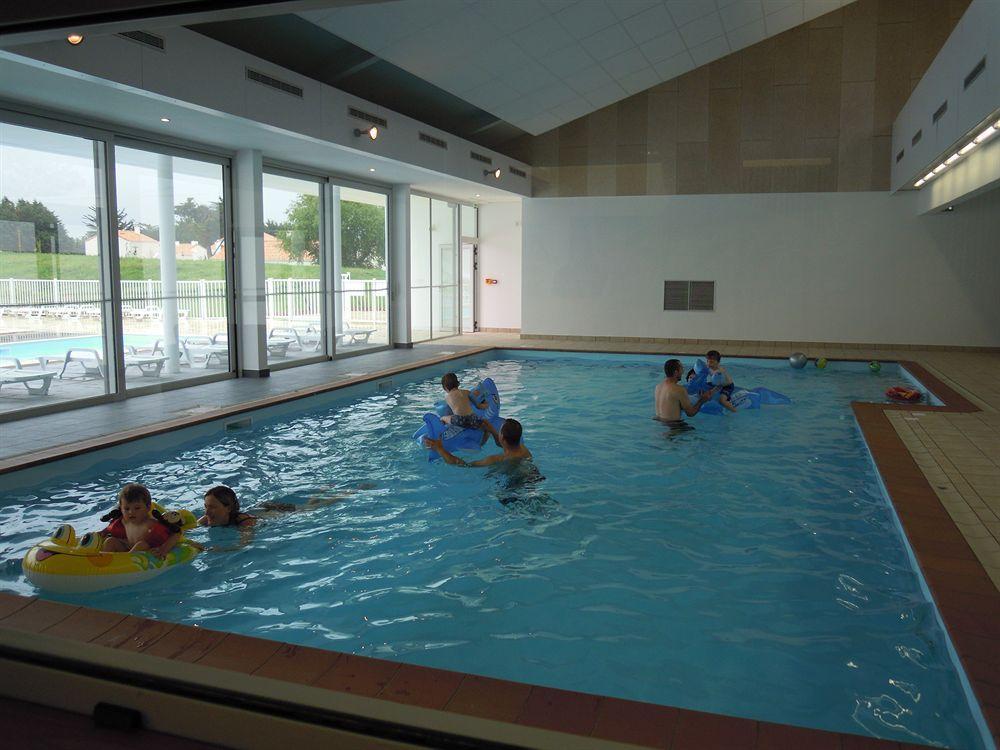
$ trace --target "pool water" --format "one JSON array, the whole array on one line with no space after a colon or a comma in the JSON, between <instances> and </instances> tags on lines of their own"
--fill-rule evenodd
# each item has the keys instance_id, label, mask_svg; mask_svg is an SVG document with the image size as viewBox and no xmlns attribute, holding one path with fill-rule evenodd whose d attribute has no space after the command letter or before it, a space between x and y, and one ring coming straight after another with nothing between
<instances>
[{"instance_id":1,"label":"pool water","mask_svg":"<svg viewBox=\"0 0 1000 750\"><path fill-rule=\"evenodd\" d=\"M247 509L262 500L294 501L344 494L336 504L264 522L245 540L236 529L200 530L193 536L227 551L206 555L146 586L62 599L107 609L318 647L562 688L772 721L959 748L985 747L932 607L926 598L850 410L850 400L881 400L886 386L907 382L894 364L877 373L841 363L798 371L758 360L724 361L739 385L768 387L793 397L794 404L723 416L698 415L692 431L675 435L652 417L654 385L662 378L662 358L517 352L485 355L451 364L467 388L488 375L495 379L504 402L501 413L521 420L540 473L509 474L432 464L410 438L425 411L443 395L438 381L448 365L426 369L424 378L347 404L301 405L301 411L165 452L97 465L83 475L54 477L43 486L6 494L0 506L0 588L37 594L20 573L20 559L30 545L63 521L93 529L123 483L141 480L164 504L196 507L205 488L220 482L235 487Z\"/></svg>"},{"instance_id":2,"label":"pool water","mask_svg":"<svg viewBox=\"0 0 1000 750\"><path fill-rule=\"evenodd\" d=\"M95 349L102 352L104 347L102 335L66 337L12 343L0 345L0 356L27 359L40 355L63 355L70 349ZM154 335L127 335L125 343L132 346L152 346L158 337Z\"/></svg>"}]
</instances>

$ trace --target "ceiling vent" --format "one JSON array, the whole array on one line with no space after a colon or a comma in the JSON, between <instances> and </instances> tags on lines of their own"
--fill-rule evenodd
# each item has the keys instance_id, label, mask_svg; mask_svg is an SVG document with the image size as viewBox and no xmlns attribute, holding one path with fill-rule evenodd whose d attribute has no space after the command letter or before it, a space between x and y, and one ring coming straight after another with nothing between
<instances>
[{"instance_id":1,"label":"ceiling vent","mask_svg":"<svg viewBox=\"0 0 1000 750\"><path fill-rule=\"evenodd\" d=\"M387 128L387 119L378 116L358 109L353 107L348 107L348 113L350 116L378 126L381 128Z\"/></svg>"},{"instance_id":2,"label":"ceiling vent","mask_svg":"<svg viewBox=\"0 0 1000 750\"><path fill-rule=\"evenodd\" d=\"M714 311L714 281L664 281L664 310L673 311Z\"/></svg>"},{"instance_id":3,"label":"ceiling vent","mask_svg":"<svg viewBox=\"0 0 1000 750\"><path fill-rule=\"evenodd\" d=\"M492 159L489 157L482 154L472 151L470 151L470 157L475 160L492 166Z\"/></svg>"},{"instance_id":4,"label":"ceiling vent","mask_svg":"<svg viewBox=\"0 0 1000 750\"><path fill-rule=\"evenodd\" d=\"M917 143L919 143L922 137L922 128L914 134L911 139L911 146L916 146Z\"/></svg>"},{"instance_id":5,"label":"ceiling vent","mask_svg":"<svg viewBox=\"0 0 1000 750\"><path fill-rule=\"evenodd\" d=\"M302 88L256 70L250 68L246 68L246 78L255 82L297 97L302 98L304 93Z\"/></svg>"},{"instance_id":6,"label":"ceiling vent","mask_svg":"<svg viewBox=\"0 0 1000 750\"><path fill-rule=\"evenodd\" d=\"M164 38L148 32L142 31L130 31L116 34L119 36L141 44L159 51L165 51L165 40Z\"/></svg>"},{"instance_id":7,"label":"ceiling vent","mask_svg":"<svg viewBox=\"0 0 1000 750\"><path fill-rule=\"evenodd\" d=\"M967 75L964 80L964 89L967 89L981 74L984 70L986 65L986 57L984 56Z\"/></svg>"},{"instance_id":8,"label":"ceiling vent","mask_svg":"<svg viewBox=\"0 0 1000 750\"><path fill-rule=\"evenodd\" d=\"M522 178L526 178L528 174L524 171L511 165L510 164L508 168L510 173L518 176Z\"/></svg>"},{"instance_id":9,"label":"ceiling vent","mask_svg":"<svg viewBox=\"0 0 1000 750\"><path fill-rule=\"evenodd\" d=\"M899 151L896 155L895 159L896 163L899 163L903 158L905 153L905 149Z\"/></svg>"},{"instance_id":10,"label":"ceiling vent","mask_svg":"<svg viewBox=\"0 0 1000 750\"><path fill-rule=\"evenodd\" d=\"M932 117L932 122L936 124L947 111L948 107L948 102L946 99L934 113Z\"/></svg>"},{"instance_id":11,"label":"ceiling vent","mask_svg":"<svg viewBox=\"0 0 1000 750\"><path fill-rule=\"evenodd\" d=\"M442 149L447 150L448 146L446 141L431 135L419 131L419 140Z\"/></svg>"}]
</instances>

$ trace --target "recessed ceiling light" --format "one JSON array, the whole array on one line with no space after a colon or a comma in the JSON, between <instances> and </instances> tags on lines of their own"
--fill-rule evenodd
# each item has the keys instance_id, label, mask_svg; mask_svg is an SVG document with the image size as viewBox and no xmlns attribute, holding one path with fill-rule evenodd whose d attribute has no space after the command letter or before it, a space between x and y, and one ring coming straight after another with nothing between
<instances>
[{"instance_id":1,"label":"recessed ceiling light","mask_svg":"<svg viewBox=\"0 0 1000 750\"><path fill-rule=\"evenodd\" d=\"M480 196L480 194L475 194L475 196L473 197L479 198Z\"/></svg>"},{"instance_id":2,"label":"recessed ceiling light","mask_svg":"<svg viewBox=\"0 0 1000 750\"><path fill-rule=\"evenodd\" d=\"M84 39L84 35L77 33L70 33L66 38L67 42L74 46L81 44Z\"/></svg>"},{"instance_id":3,"label":"recessed ceiling light","mask_svg":"<svg viewBox=\"0 0 1000 750\"><path fill-rule=\"evenodd\" d=\"M960 158L960 156L958 153L954 153L944 162L948 165L952 164L952 163Z\"/></svg>"},{"instance_id":4,"label":"recessed ceiling light","mask_svg":"<svg viewBox=\"0 0 1000 750\"><path fill-rule=\"evenodd\" d=\"M374 172L377 170L374 168L369 168L369 172L375 173Z\"/></svg>"},{"instance_id":5,"label":"recessed ceiling light","mask_svg":"<svg viewBox=\"0 0 1000 750\"><path fill-rule=\"evenodd\" d=\"M166 117L162 117L161 116L160 121L164 123L168 123L170 122L170 118Z\"/></svg>"},{"instance_id":6,"label":"recessed ceiling light","mask_svg":"<svg viewBox=\"0 0 1000 750\"><path fill-rule=\"evenodd\" d=\"M923 179L919 179L914 183L914 187L918 188L922 186L925 182L925 180Z\"/></svg>"},{"instance_id":7,"label":"recessed ceiling light","mask_svg":"<svg viewBox=\"0 0 1000 750\"><path fill-rule=\"evenodd\" d=\"M993 125L989 126L973 140L978 144L983 142L992 136L997 130Z\"/></svg>"},{"instance_id":8,"label":"recessed ceiling light","mask_svg":"<svg viewBox=\"0 0 1000 750\"><path fill-rule=\"evenodd\" d=\"M936 174L942 171L948 166L944 163L940 163L937 167L934 168L933 173Z\"/></svg>"},{"instance_id":9,"label":"recessed ceiling light","mask_svg":"<svg viewBox=\"0 0 1000 750\"><path fill-rule=\"evenodd\" d=\"M934 172L930 172L925 175L923 179L926 181L930 180L934 178L935 174Z\"/></svg>"},{"instance_id":10,"label":"recessed ceiling light","mask_svg":"<svg viewBox=\"0 0 1000 750\"><path fill-rule=\"evenodd\" d=\"M975 148L978 144L974 141L971 141L965 145L959 152L960 155L964 155Z\"/></svg>"}]
</instances>

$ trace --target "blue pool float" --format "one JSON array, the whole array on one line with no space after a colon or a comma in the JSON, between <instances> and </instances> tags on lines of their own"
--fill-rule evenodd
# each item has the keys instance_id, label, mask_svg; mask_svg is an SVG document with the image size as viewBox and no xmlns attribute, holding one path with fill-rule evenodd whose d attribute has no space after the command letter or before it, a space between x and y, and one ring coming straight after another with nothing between
<instances>
[{"instance_id":1,"label":"blue pool float","mask_svg":"<svg viewBox=\"0 0 1000 750\"><path fill-rule=\"evenodd\" d=\"M736 388L730 396L730 402L738 410L759 409L761 405L784 405L792 403L791 399L783 394L763 387L758 387L751 389ZM694 365L695 377L685 385L690 396L697 398L701 392L715 386L721 386L726 378L720 373L712 374L706 363L699 358ZM720 415L726 410L719 401L721 393L716 393L710 401L702 405L700 413Z\"/></svg>"},{"instance_id":2,"label":"blue pool float","mask_svg":"<svg viewBox=\"0 0 1000 750\"><path fill-rule=\"evenodd\" d=\"M464 428L444 423L441 418L453 413L445 402L439 402L435 407L435 412L425 414L423 418L424 424L413 434L413 439L423 448L423 438L441 439L444 447L450 452L461 450L477 450L481 447L483 432L479 429ZM499 416L500 404L500 397L495 384L491 378L485 378L478 386L470 391L470 398L474 413L486 420L499 432L504 420ZM427 460L432 461L440 458L436 451L429 450ZM478 406L485 402L485 407Z\"/></svg>"}]
</instances>

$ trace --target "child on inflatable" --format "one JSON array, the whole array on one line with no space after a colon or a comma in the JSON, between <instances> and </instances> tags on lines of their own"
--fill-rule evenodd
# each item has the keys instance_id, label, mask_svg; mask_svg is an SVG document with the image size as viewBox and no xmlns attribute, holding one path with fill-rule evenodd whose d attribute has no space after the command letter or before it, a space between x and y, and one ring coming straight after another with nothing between
<instances>
[{"instance_id":1,"label":"child on inflatable","mask_svg":"<svg viewBox=\"0 0 1000 750\"><path fill-rule=\"evenodd\" d=\"M105 540L102 548L103 552L147 551L163 559L181 538L179 525L170 518L171 514L162 514L153 508L151 496L148 489L139 483L127 483L118 494L118 507L102 517L101 521L111 521L105 529L97 533Z\"/></svg>"},{"instance_id":2,"label":"child on inflatable","mask_svg":"<svg viewBox=\"0 0 1000 750\"><path fill-rule=\"evenodd\" d=\"M447 373L442 378L442 386L446 393L446 402L453 414L441 417L442 422L469 429L479 429L483 431L482 442L484 444L488 436L492 436L497 446L501 446L500 436L495 428L489 422L473 412L473 406L469 390L459 388L459 382L455 373ZM478 405L481 409L486 409L486 403Z\"/></svg>"},{"instance_id":3,"label":"child on inflatable","mask_svg":"<svg viewBox=\"0 0 1000 750\"><path fill-rule=\"evenodd\" d=\"M721 354L716 350L711 350L706 353L706 363L710 372L710 382L714 385L719 386L719 403L726 409L733 412L738 411L731 401L731 397L735 389L734 382L725 369L721 365Z\"/></svg>"}]
</instances>

